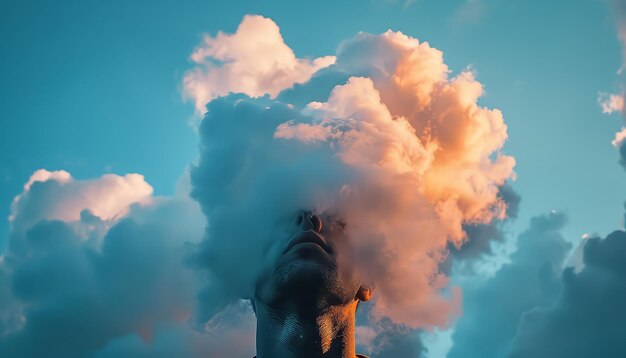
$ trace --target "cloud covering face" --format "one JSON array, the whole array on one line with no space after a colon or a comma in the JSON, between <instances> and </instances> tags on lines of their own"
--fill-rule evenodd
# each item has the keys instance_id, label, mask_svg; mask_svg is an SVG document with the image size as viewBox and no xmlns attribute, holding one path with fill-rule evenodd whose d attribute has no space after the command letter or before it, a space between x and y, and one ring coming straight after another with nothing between
<instances>
[{"instance_id":1,"label":"cloud covering face","mask_svg":"<svg viewBox=\"0 0 626 358\"><path fill-rule=\"evenodd\" d=\"M207 113L200 127L201 155L198 163L191 171L192 195L200 204L208 219L207 235L198 254L198 260L211 270L234 297L252 297L259 271L273 261L287 237L283 223L301 208L341 217L346 223L346 232L363 254L364 280L376 288L371 318L375 321L386 319L415 328L445 325L459 310L460 293L456 290L449 291L448 280L439 270L439 265L446 257L448 244L461 246L467 238L462 225L484 223L506 216L506 206L499 192L506 181L513 178L514 158L500 153L507 136L507 129L500 111L482 107L476 103L484 90L469 70L452 77L440 51L401 33L389 31L380 35L362 33L340 45L335 64L317 72L310 80L278 94L268 92L275 100L238 95L215 99L208 104ZM240 38L224 34L236 48ZM234 263L246 262L245 268Z\"/></svg>"}]
</instances>

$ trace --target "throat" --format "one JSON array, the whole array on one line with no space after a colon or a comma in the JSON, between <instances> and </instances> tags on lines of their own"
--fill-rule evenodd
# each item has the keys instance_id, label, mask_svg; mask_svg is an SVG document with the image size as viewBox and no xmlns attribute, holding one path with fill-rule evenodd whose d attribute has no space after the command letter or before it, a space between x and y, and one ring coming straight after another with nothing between
<instances>
[{"instance_id":1,"label":"throat","mask_svg":"<svg viewBox=\"0 0 626 358\"><path fill-rule=\"evenodd\" d=\"M340 306L333 306L320 312L300 312L294 309L287 312L273 310L267 307L257 306L257 358L311 358L315 357L332 358L355 358L355 325L356 301L347 304Z\"/></svg>"}]
</instances>

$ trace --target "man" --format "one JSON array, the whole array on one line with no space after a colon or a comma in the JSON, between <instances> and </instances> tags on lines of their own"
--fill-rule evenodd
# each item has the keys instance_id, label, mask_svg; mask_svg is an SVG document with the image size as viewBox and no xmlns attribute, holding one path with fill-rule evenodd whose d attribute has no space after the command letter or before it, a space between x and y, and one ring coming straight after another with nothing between
<instances>
[{"instance_id":1,"label":"man","mask_svg":"<svg viewBox=\"0 0 626 358\"><path fill-rule=\"evenodd\" d=\"M257 318L257 358L346 358L365 357L355 353L355 314L359 302L370 300L371 290L360 282L351 246L336 225L325 228L319 216L304 212L297 216L295 234L287 241L280 257L262 276L257 285L255 296L252 302Z\"/></svg>"}]
</instances>

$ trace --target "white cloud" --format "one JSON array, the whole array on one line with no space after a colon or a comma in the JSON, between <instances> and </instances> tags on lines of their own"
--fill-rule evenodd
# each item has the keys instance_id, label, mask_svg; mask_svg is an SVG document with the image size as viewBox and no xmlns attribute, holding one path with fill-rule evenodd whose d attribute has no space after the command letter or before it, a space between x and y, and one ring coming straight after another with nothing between
<instances>
[{"instance_id":1,"label":"white cloud","mask_svg":"<svg viewBox=\"0 0 626 358\"><path fill-rule=\"evenodd\" d=\"M192 169L192 195L201 203L210 223L203 249L206 265L220 277L229 278L223 285L241 297L252 297L257 276L280 250L283 228L276 224L300 208L314 208L320 212L339 216L347 222L347 231L357 244L377 254L369 260L366 275L375 288L372 316L373 321L387 319L416 328L446 326L460 310L460 291L449 287L448 277L439 270L449 244L462 245L467 238L463 229L464 224L487 223L506 214L499 187L513 177L514 159L499 152L507 139L507 128L500 110L480 107L477 102L484 90L470 70L452 77L440 50L401 33L389 31L379 35L362 33L340 45L336 64L320 77L284 93L286 97L308 105L287 105L281 96L275 101L227 97L213 100L200 127L202 153L197 167ZM255 226L241 225L241 218L255 217ZM246 261L246 267L234 265Z\"/></svg>"},{"instance_id":2,"label":"white cloud","mask_svg":"<svg viewBox=\"0 0 626 358\"><path fill-rule=\"evenodd\" d=\"M104 220L110 220L126 214L130 205L134 203L144 203L149 200L153 190L141 174L129 174L122 176L111 174L106 174L99 178L87 180L75 180L67 171L48 171L43 168L34 172L24 187L24 191L14 198L9 219L14 230L25 230L41 220L52 220L75 221L80 220L82 211L88 209L91 213Z\"/></svg>"},{"instance_id":3,"label":"white cloud","mask_svg":"<svg viewBox=\"0 0 626 358\"><path fill-rule=\"evenodd\" d=\"M271 19L256 15L246 15L234 34L219 33L214 37L206 35L202 44L197 47L191 56L191 60L197 65L184 76L184 95L195 102L196 109L200 114L204 113L206 103L217 97L233 93L243 93L253 97L268 95L275 97L279 92L296 84L308 81L315 72L336 62L333 55L311 59L297 58L291 48L285 44L279 28Z\"/></svg>"},{"instance_id":4,"label":"white cloud","mask_svg":"<svg viewBox=\"0 0 626 358\"><path fill-rule=\"evenodd\" d=\"M111 340L127 335L136 335L149 342L161 323L183 326L194 310L197 282L193 272L184 265L185 243L198 242L202 235L204 220L196 203L187 198L156 198L151 195L153 189L138 173L121 176L108 174L96 179L75 180L68 172L38 170L30 178L11 206L11 229L4 254L0 259L0 356L88 356Z\"/></svg>"}]
</instances>

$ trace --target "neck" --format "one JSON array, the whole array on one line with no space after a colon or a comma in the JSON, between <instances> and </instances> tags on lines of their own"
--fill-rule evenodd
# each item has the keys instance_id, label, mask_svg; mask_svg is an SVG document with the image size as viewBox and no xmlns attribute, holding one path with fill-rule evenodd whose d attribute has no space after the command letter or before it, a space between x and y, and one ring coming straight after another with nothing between
<instances>
[{"instance_id":1,"label":"neck","mask_svg":"<svg viewBox=\"0 0 626 358\"><path fill-rule=\"evenodd\" d=\"M257 358L355 358L355 317L357 300L344 305L334 306L321 310L300 310L296 308L289 310L277 310L260 305L256 306L257 316Z\"/></svg>"}]
</instances>

